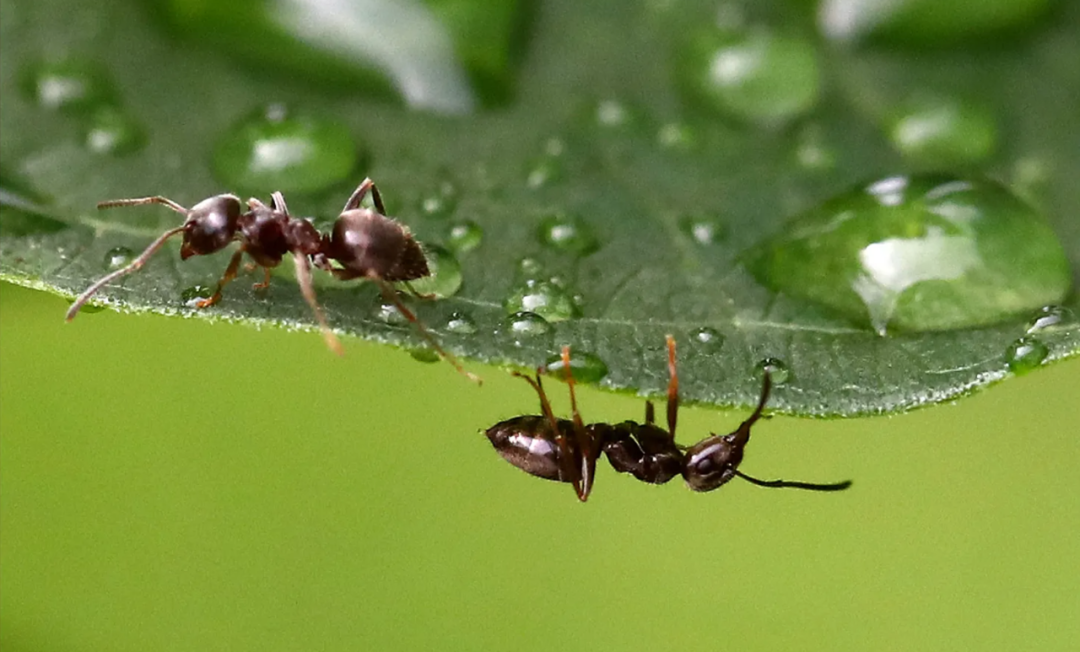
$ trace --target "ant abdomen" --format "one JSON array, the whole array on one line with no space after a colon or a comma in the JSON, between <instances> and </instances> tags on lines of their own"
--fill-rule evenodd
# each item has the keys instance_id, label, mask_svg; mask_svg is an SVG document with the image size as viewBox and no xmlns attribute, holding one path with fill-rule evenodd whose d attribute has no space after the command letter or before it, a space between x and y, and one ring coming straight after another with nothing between
<instances>
[{"instance_id":1,"label":"ant abdomen","mask_svg":"<svg viewBox=\"0 0 1080 652\"><path fill-rule=\"evenodd\" d=\"M502 458L514 466L534 476L554 481L571 482L572 477L564 477L562 458L565 453L573 459L580 457L572 421L562 419L556 420L563 443L561 447L545 416L535 415L524 415L501 422L486 430L486 435Z\"/></svg>"},{"instance_id":2,"label":"ant abdomen","mask_svg":"<svg viewBox=\"0 0 1080 652\"><path fill-rule=\"evenodd\" d=\"M230 194L223 194L206 199L194 205L187 213L180 252L181 259L185 260L191 256L215 253L229 245L235 238L242 209L239 198Z\"/></svg>"},{"instance_id":3,"label":"ant abdomen","mask_svg":"<svg viewBox=\"0 0 1080 652\"><path fill-rule=\"evenodd\" d=\"M335 259L354 277L366 277L375 274L384 281L393 282L415 280L429 275L429 269L422 249L406 228L397 222L372 210L360 208L343 212L334 225L329 242L330 257Z\"/></svg>"}]
</instances>

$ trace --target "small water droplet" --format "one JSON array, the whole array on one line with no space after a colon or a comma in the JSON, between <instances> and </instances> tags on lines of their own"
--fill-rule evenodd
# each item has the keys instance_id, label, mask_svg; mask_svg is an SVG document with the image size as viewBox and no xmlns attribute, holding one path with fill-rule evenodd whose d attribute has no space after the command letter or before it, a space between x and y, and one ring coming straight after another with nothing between
<instances>
[{"instance_id":1,"label":"small water droplet","mask_svg":"<svg viewBox=\"0 0 1080 652\"><path fill-rule=\"evenodd\" d=\"M531 280L538 280L545 274L545 267L538 259L531 257L524 257L519 261L518 266L519 278L524 281Z\"/></svg>"},{"instance_id":2,"label":"small water droplet","mask_svg":"<svg viewBox=\"0 0 1080 652\"><path fill-rule=\"evenodd\" d=\"M604 378L608 373L608 367L602 359L592 353L579 351L572 349L570 357L570 370L576 382L595 383ZM546 372L556 378L565 379L565 368L560 354L548 358L544 366Z\"/></svg>"},{"instance_id":3,"label":"small water droplet","mask_svg":"<svg viewBox=\"0 0 1080 652\"><path fill-rule=\"evenodd\" d=\"M776 34L764 29L751 29L735 32L712 28L696 34L689 40L679 61L678 78L683 92L703 107L759 125L772 126L787 123L812 108L817 101L820 92L821 75L813 42L800 37Z\"/></svg>"},{"instance_id":4,"label":"small water droplet","mask_svg":"<svg viewBox=\"0 0 1080 652\"><path fill-rule=\"evenodd\" d=\"M552 248L578 256L586 256L598 250L598 242L589 225L582 219L576 215L559 212L545 217L541 220L538 232L538 236L542 244Z\"/></svg>"},{"instance_id":5,"label":"small water droplet","mask_svg":"<svg viewBox=\"0 0 1080 652\"><path fill-rule=\"evenodd\" d=\"M428 264L430 275L410 282L411 287L418 293L424 295L431 295L435 298L442 299L452 296L460 290L463 282L463 277L460 264L455 255L449 250L437 245L424 245L424 251Z\"/></svg>"},{"instance_id":6,"label":"small water droplet","mask_svg":"<svg viewBox=\"0 0 1080 652\"><path fill-rule=\"evenodd\" d=\"M420 201L420 209L425 215L435 218L446 218L456 210L460 196L460 191L457 184L449 179L442 179L433 191L423 196Z\"/></svg>"},{"instance_id":7,"label":"small water droplet","mask_svg":"<svg viewBox=\"0 0 1080 652\"><path fill-rule=\"evenodd\" d=\"M660 147L664 149L683 151L690 151L696 144L696 139L695 134L691 127L683 123L673 122L664 124L657 130L657 142Z\"/></svg>"},{"instance_id":8,"label":"small water droplet","mask_svg":"<svg viewBox=\"0 0 1080 652\"><path fill-rule=\"evenodd\" d=\"M795 154L796 161L800 166L809 171L825 171L835 168L837 159L835 148L828 143L820 125L812 124L802 129L797 136Z\"/></svg>"},{"instance_id":9,"label":"small water droplet","mask_svg":"<svg viewBox=\"0 0 1080 652\"><path fill-rule=\"evenodd\" d=\"M625 103L615 99L607 99L596 102L593 112L596 124L604 129L618 129L631 126L641 121L640 112L630 107Z\"/></svg>"},{"instance_id":10,"label":"small water droplet","mask_svg":"<svg viewBox=\"0 0 1080 652\"><path fill-rule=\"evenodd\" d=\"M1071 324L1075 319L1074 313L1068 308L1057 305L1047 305L1036 311L1029 321L1027 327L1026 332L1030 334L1042 331L1049 331L1056 330L1064 326Z\"/></svg>"},{"instance_id":11,"label":"small water droplet","mask_svg":"<svg viewBox=\"0 0 1080 652\"><path fill-rule=\"evenodd\" d=\"M110 270L116 270L129 264L135 256L134 252L129 248L122 246L118 246L107 251L104 257L104 263L106 268Z\"/></svg>"},{"instance_id":12,"label":"small water droplet","mask_svg":"<svg viewBox=\"0 0 1080 652\"><path fill-rule=\"evenodd\" d=\"M1071 272L1061 244L1040 214L999 185L984 179L968 180L938 176L887 178L835 197L796 217L770 240L748 252L744 259L755 278L776 291L822 304L869 326L883 336L890 329L921 331L967 328L996 323L1040 306L1060 302L1071 285Z\"/></svg>"},{"instance_id":13,"label":"small water droplet","mask_svg":"<svg viewBox=\"0 0 1080 652\"><path fill-rule=\"evenodd\" d=\"M186 307L193 308L197 308L196 303L202 300L209 299L213 294L213 289L209 287L201 285L195 285L184 289L181 293L181 300Z\"/></svg>"},{"instance_id":14,"label":"small water droplet","mask_svg":"<svg viewBox=\"0 0 1080 652\"><path fill-rule=\"evenodd\" d=\"M507 332L517 346L522 346L526 340L533 340L551 333L553 329L549 322L536 313L521 311L510 315L507 321Z\"/></svg>"},{"instance_id":15,"label":"small water droplet","mask_svg":"<svg viewBox=\"0 0 1080 652\"><path fill-rule=\"evenodd\" d=\"M531 189L538 189L549 185L563 177L563 164L562 159L566 146L560 138L550 138L544 145L543 154L532 161L527 168L526 177L526 186Z\"/></svg>"},{"instance_id":16,"label":"small water droplet","mask_svg":"<svg viewBox=\"0 0 1080 652\"><path fill-rule=\"evenodd\" d=\"M757 369L769 372L771 379L773 385L782 385L786 383L790 380L790 371L784 362L776 358L768 357L760 361L757 366Z\"/></svg>"},{"instance_id":17,"label":"small water droplet","mask_svg":"<svg viewBox=\"0 0 1080 652\"><path fill-rule=\"evenodd\" d=\"M146 137L142 126L128 114L112 106L103 106L94 112L85 130L84 141L88 149L97 154L118 156L134 152L144 145Z\"/></svg>"},{"instance_id":18,"label":"small water droplet","mask_svg":"<svg viewBox=\"0 0 1080 652\"><path fill-rule=\"evenodd\" d=\"M483 229L475 221L467 220L452 225L449 230L447 243L450 248L460 254L473 250L481 244L483 239Z\"/></svg>"},{"instance_id":19,"label":"small water droplet","mask_svg":"<svg viewBox=\"0 0 1080 652\"><path fill-rule=\"evenodd\" d=\"M440 357L435 350L428 346L421 347L408 349L410 356L415 360L422 363L429 364L435 363L440 361Z\"/></svg>"},{"instance_id":20,"label":"small water droplet","mask_svg":"<svg viewBox=\"0 0 1080 652\"><path fill-rule=\"evenodd\" d=\"M1033 337L1025 336L1013 342L1007 350L1005 356L1006 362L1010 370L1017 375L1021 375L1039 367L1048 355L1049 351L1045 344Z\"/></svg>"},{"instance_id":21,"label":"small water droplet","mask_svg":"<svg viewBox=\"0 0 1080 652\"><path fill-rule=\"evenodd\" d=\"M70 60L35 63L24 70L20 85L29 98L45 109L78 112L87 111L111 102L114 94L109 78L99 66L85 62Z\"/></svg>"},{"instance_id":22,"label":"small water droplet","mask_svg":"<svg viewBox=\"0 0 1080 652\"><path fill-rule=\"evenodd\" d=\"M394 303L387 302L379 300L375 313L375 317L380 321L388 325L399 326L408 324L409 322L407 318L398 308Z\"/></svg>"},{"instance_id":23,"label":"small water droplet","mask_svg":"<svg viewBox=\"0 0 1080 652\"><path fill-rule=\"evenodd\" d=\"M527 280L524 285L513 292L507 299L504 304L507 313L512 314L523 311L536 313L549 322L555 322L567 320L578 315L578 307L566 290L548 281Z\"/></svg>"},{"instance_id":24,"label":"small water droplet","mask_svg":"<svg viewBox=\"0 0 1080 652\"><path fill-rule=\"evenodd\" d=\"M725 338L720 332L713 328L709 327L701 327L691 332L691 343L699 350L709 353L714 353L718 351L722 348Z\"/></svg>"},{"instance_id":25,"label":"small water droplet","mask_svg":"<svg viewBox=\"0 0 1080 652\"><path fill-rule=\"evenodd\" d=\"M940 169L982 162L991 155L997 146L998 132L993 115L984 107L953 98L936 97L912 99L892 119L888 131L889 138L900 153L910 160Z\"/></svg>"},{"instance_id":26,"label":"small water droplet","mask_svg":"<svg viewBox=\"0 0 1080 652\"><path fill-rule=\"evenodd\" d=\"M263 193L278 189L284 192L311 193L326 189L351 178L359 160L358 148L347 128L338 122L301 114L292 114L279 105L272 105L266 109L245 119L233 126L214 149L213 160L214 171L221 181L233 187Z\"/></svg>"},{"instance_id":27,"label":"small water droplet","mask_svg":"<svg viewBox=\"0 0 1080 652\"><path fill-rule=\"evenodd\" d=\"M462 335L475 334L478 329L473 319L467 313L456 311L451 314L446 323L445 330L450 333Z\"/></svg>"},{"instance_id":28,"label":"small water droplet","mask_svg":"<svg viewBox=\"0 0 1080 652\"><path fill-rule=\"evenodd\" d=\"M682 217L679 221L680 230L696 243L703 246L711 245L724 237L725 230L722 224L715 220L703 215L689 215Z\"/></svg>"}]
</instances>

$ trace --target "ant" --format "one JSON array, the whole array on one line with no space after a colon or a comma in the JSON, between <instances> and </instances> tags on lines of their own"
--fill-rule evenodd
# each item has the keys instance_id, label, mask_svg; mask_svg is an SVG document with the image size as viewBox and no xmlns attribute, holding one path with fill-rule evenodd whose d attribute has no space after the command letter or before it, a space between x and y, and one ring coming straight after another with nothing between
<instances>
[{"instance_id":1,"label":"ant","mask_svg":"<svg viewBox=\"0 0 1080 652\"><path fill-rule=\"evenodd\" d=\"M642 482L662 485L681 473L689 489L700 492L717 489L736 476L759 486L775 488L793 488L817 491L841 491L851 486L851 481L823 484L778 480L759 480L738 470L752 427L761 417L770 393L771 379L769 372L765 371L762 391L756 409L734 432L721 436L714 434L689 447L677 445L674 440L679 403L675 340L670 334L666 337L670 378L667 395L667 431L656 425L653 402L646 400L644 424L631 421L615 424L598 423L585 425L578 410L570 362L570 348L564 345L561 356L571 399L572 420L556 418L541 383L541 369L537 370L535 379L519 372L511 372L528 382L539 395L542 415L519 416L494 425L485 432L493 446L505 460L529 474L546 479L572 483L579 500L586 501L591 492L598 458L603 451L615 471L630 474Z\"/></svg>"},{"instance_id":2,"label":"ant","mask_svg":"<svg viewBox=\"0 0 1080 652\"><path fill-rule=\"evenodd\" d=\"M314 313L328 347L340 355L344 350L329 326L324 313L317 301L312 280L312 265L342 280L365 278L376 283L385 299L391 302L418 330L436 352L472 381L481 382L477 376L464 370L458 361L441 347L412 311L405 306L392 283L403 282L414 295L424 298L408 285L408 281L430 276L430 271L423 250L405 226L387 216L380 193L372 180L367 177L351 195L329 233L321 234L308 219L291 217L281 192L273 192L270 206L253 197L247 201L248 211L243 211L239 197L231 194L223 194L205 199L188 209L165 197L159 196L104 201L97 204L98 209L151 204L161 204L186 217L182 225L164 232L128 265L99 279L76 298L65 316L70 322L86 302L102 287L114 280L138 270L172 236L182 234L180 259L219 252L235 240L240 243L211 296L194 303L195 308L206 308L220 301L223 287L235 279L245 252L254 262L251 268L263 267L265 280L254 285L255 289L268 288L271 268L276 267L287 254L292 254L298 283L304 298ZM361 202L370 192L376 210L361 207Z\"/></svg>"}]
</instances>

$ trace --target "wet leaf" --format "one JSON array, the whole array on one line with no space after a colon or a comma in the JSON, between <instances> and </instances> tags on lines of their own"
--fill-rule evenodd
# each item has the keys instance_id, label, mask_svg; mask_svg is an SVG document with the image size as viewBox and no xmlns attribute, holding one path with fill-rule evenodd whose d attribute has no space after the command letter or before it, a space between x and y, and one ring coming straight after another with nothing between
<instances>
[{"instance_id":1,"label":"wet leaf","mask_svg":"<svg viewBox=\"0 0 1080 652\"><path fill-rule=\"evenodd\" d=\"M162 206L94 211L102 199L162 194L188 206L219 192L285 193L291 210L326 229L363 176L377 180L389 211L442 256L447 275L430 290L445 298L410 303L450 351L469 359L528 368L547 363L565 343L590 357L591 380L611 388L661 395L667 383L665 333L679 341L680 388L686 401L745 406L753 402L763 363L787 370L771 406L808 416L883 413L949 399L995 380L1080 353L1080 306L1074 288L1080 268L1080 146L1080 111L1080 6L1060 2L1051 21L1036 4L989 31L1006 41L943 38L954 25L905 22L903 43L856 44L825 22L826 1L817 16L795 3L628 2L505 1L478 23L476 8L490 3L455 0L399 2L428 29L446 29L439 43L452 57L404 43L378 12L389 0L348 3L376 57L344 55L331 43L311 44L263 1L245 1L215 33L167 19L186 3L0 0L0 279L71 297L179 220ZM1031 205L1030 220L1063 247L1065 265L1051 264L1050 295L1026 296L1027 279L993 286L991 319L910 319L903 296L885 337L843 299L788 291L804 283L754 277L750 253L782 241L791 221L866 183L927 172L999 185ZM312 329L314 322L286 264L276 271L269 291L255 291L245 277L227 288L221 304L201 312L189 306L211 289L229 254L181 260L170 245L138 273L102 290L98 300L115 308ZM317 291L332 325L343 332L418 349L423 343L408 325L388 314L375 287L318 276ZM94 146L95 116L121 116L137 136ZM283 116L301 127L275 130L266 142L242 130L254 116ZM813 280L818 267L804 251L773 270ZM230 45L247 28L252 35L287 34L279 49ZM463 73L453 78L432 73L433 58ZM275 188L233 187L272 178ZM986 302L976 296L962 307L978 312ZM920 29L936 49L918 51ZM987 266L1025 275L1025 266ZM1065 316L1029 333L1047 315ZM290 2L294 10L321 4Z\"/></svg>"}]
</instances>

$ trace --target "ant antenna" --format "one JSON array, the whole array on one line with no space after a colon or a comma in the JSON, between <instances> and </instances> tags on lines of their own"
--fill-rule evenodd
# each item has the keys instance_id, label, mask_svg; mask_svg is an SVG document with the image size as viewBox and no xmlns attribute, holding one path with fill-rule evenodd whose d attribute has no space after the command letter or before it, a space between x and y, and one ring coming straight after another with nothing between
<instances>
[{"instance_id":1,"label":"ant antenna","mask_svg":"<svg viewBox=\"0 0 1080 652\"><path fill-rule=\"evenodd\" d=\"M184 225L166 231L153 242L135 259L128 265L113 272L103 277L93 284L75 299L66 314L65 319L69 322L74 319L83 305L102 287L115 279L126 275L141 268L150 257L171 237L184 231ZM127 200L119 200L98 204L98 208L155 203L162 203L179 212L186 213L186 209L163 197L146 198Z\"/></svg>"},{"instance_id":2,"label":"ant antenna","mask_svg":"<svg viewBox=\"0 0 1080 652\"><path fill-rule=\"evenodd\" d=\"M773 488L792 488L824 492L839 491L848 489L852 484L850 480L834 483L821 484L792 481L777 480L767 481L760 480L747 475L736 469L731 469L736 475L753 484L764 487Z\"/></svg>"},{"instance_id":3,"label":"ant antenna","mask_svg":"<svg viewBox=\"0 0 1080 652\"><path fill-rule=\"evenodd\" d=\"M395 289L390 283L375 275L367 276L377 283L384 298L393 303L398 310L415 326L421 335L434 350L444 359L452 365L461 374L478 385L482 385L482 379L478 376L465 370L455 357L440 346L437 340L409 308L402 302Z\"/></svg>"}]
</instances>

